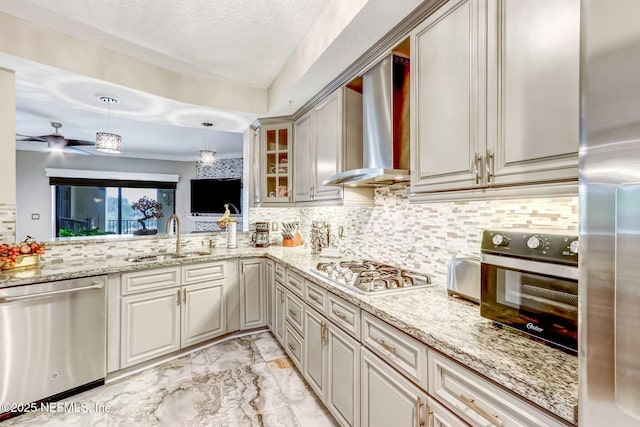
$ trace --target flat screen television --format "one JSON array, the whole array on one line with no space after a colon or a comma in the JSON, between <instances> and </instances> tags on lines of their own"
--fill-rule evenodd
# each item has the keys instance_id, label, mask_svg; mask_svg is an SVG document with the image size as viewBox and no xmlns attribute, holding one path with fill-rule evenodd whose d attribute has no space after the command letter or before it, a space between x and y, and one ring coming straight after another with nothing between
<instances>
[{"instance_id":1,"label":"flat screen television","mask_svg":"<svg viewBox=\"0 0 640 427\"><path fill-rule=\"evenodd\" d=\"M191 181L191 214L221 214L225 212L224 204L231 203L241 212L241 203L242 179L195 179ZM235 210L230 207L231 214L235 214Z\"/></svg>"}]
</instances>

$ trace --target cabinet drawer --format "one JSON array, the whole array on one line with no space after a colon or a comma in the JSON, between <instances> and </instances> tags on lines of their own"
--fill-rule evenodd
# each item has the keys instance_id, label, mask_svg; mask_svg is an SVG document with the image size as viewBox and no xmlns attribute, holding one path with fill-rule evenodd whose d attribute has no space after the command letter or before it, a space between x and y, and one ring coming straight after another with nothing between
<instances>
[{"instance_id":1,"label":"cabinet drawer","mask_svg":"<svg viewBox=\"0 0 640 427\"><path fill-rule=\"evenodd\" d=\"M431 427L465 427L469 425L455 415L444 406L431 397L427 397L428 411L428 425Z\"/></svg>"},{"instance_id":2,"label":"cabinet drawer","mask_svg":"<svg viewBox=\"0 0 640 427\"><path fill-rule=\"evenodd\" d=\"M363 316L362 339L362 343L395 368L403 373L420 386L423 390L427 390L427 348L424 344L382 321L370 314L365 312Z\"/></svg>"},{"instance_id":3,"label":"cabinet drawer","mask_svg":"<svg viewBox=\"0 0 640 427\"><path fill-rule=\"evenodd\" d=\"M226 275L226 262L224 261L219 262L191 265L182 267L182 284L185 285L211 280L223 279Z\"/></svg>"},{"instance_id":4,"label":"cabinet drawer","mask_svg":"<svg viewBox=\"0 0 640 427\"><path fill-rule=\"evenodd\" d=\"M338 297L331 294L327 294L327 308L326 312L327 318L344 330L359 340L360 339L361 309L352 304L345 301Z\"/></svg>"},{"instance_id":5,"label":"cabinet drawer","mask_svg":"<svg viewBox=\"0 0 640 427\"><path fill-rule=\"evenodd\" d=\"M286 283L285 282L285 268L282 264L276 263L275 266L275 279L282 284Z\"/></svg>"},{"instance_id":6,"label":"cabinet drawer","mask_svg":"<svg viewBox=\"0 0 640 427\"><path fill-rule=\"evenodd\" d=\"M304 297L305 302L311 306L315 308L321 313L325 313L327 294L326 290L315 284L306 280L305 288Z\"/></svg>"},{"instance_id":7,"label":"cabinet drawer","mask_svg":"<svg viewBox=\"0 0 640 427\"><path fill-rule=\"evenodd\" d=\"M303 329L304 309L304 305L302 301L290 292L286 292L285 305L285 318L298 332L302 334Z\"/></svg>"},{"instance_id":8,"label":"cabinet drawer","mask_svg":"<svg viewBox=\"0 0 640 427\"><path fill-rule=\"evenodd\" d=\"M286 271L285 283L284 284L292 290L297 295L302 298L303 296L304 283L304 279L299 275L293 272L289 268Z\"/></svg>"},{"instance_id":9,"label":"cabinet drawer","mask_svg":"<svg viewBox=\"0 0 640 427\"><path fill-rule=\"evenodd\" d=\"M302 337L288 324L286 324L285 329L285 339L284 337L285 345L285 349L287 353L292 360L296 365L301 372L303 368L302 361L302 357L304 345L304 341Z\"/></svg>"},{"instance_id":10,"label":"cabinet drawer","mask_svg":"<svg viewBox=\"0 0 640 427\"><path fill-rule=\"evenodd\" d=\"M122 294L125 295L152 290L168 288L180 285L180 267L173 267L169 268L164 268L132 272L122 274Z\"/></svg>"},{"instance_id":11,"label":"cabinet drawer","mask_svg":"<svg viewBox=\"0 0 640 427\"><path fill-rule=\"evenodd\" d=\"M429 351L429 388L430 394L444 404L453 412L464 420L473 425L490 426L498 425L506 427L525 426L550 426L559 427L564 425L534 406L454 362L433 351Z\"/></svg>"}]
</instances>

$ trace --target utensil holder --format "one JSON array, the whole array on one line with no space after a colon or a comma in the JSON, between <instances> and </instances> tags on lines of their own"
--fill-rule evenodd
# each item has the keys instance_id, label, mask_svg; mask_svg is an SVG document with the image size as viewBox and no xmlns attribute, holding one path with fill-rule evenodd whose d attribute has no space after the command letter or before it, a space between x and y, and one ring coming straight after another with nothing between
<instances>
[{"instance_id":1,"label":"utensil holder","mask_svg":"<svg viewBox=\"0 0 640 427\"><path fill-rule=\"evenodd\" d=\"M296 232L293 239L283 239L283 246L286 247L293 247L300 246L304 243L298 231L296 231Z\"/></svg>"}]
</instances>

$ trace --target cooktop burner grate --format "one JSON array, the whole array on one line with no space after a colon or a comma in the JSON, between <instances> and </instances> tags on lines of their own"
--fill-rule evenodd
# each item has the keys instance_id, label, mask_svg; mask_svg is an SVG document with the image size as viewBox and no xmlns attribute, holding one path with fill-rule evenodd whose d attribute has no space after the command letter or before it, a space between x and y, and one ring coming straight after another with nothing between
<instances>
[{"instance_id":1,"label":"cooktop burner grate","mask_svg":"<svg viewBox=\"0 0 640 427\"><path fill-rule=\"evenodd\" d=\"M319 262L312 271L321 276L357 292L368 294L375 293L375 294L414 289L430 285L430 277L424 274L402 269L398 267L369 260L351 260L338 262Z\"/></svg>"}]
</instances>

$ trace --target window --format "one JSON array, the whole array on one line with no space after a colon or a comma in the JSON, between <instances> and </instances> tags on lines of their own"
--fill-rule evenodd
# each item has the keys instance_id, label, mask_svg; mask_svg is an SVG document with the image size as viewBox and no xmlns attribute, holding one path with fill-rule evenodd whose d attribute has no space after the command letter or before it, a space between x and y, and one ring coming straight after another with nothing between
<instances>
[{"instance_id":1,"label":"window","mask_svg":"<svg viewBox=\"0 0 640 427\"><path fill-rule=\"evenodd\" d=\"M142 181L101 180L76 178L50 178L50 184L55 186L55 197L56 237L113 234L166 234L166 218L175 212L175 183ZM150 217L145 219L142 211L131 208L133 203L145 197L155 201L162 205L162 218ZM143 233L142 229L153 230Z\"/></svg>"}]
</instances>

